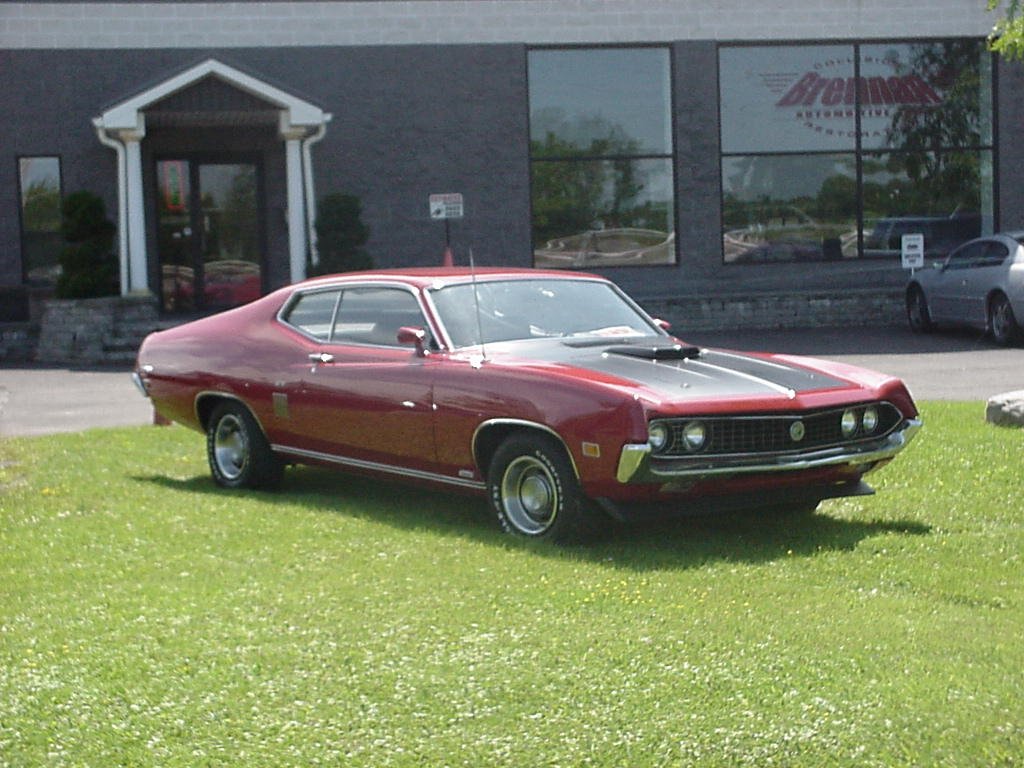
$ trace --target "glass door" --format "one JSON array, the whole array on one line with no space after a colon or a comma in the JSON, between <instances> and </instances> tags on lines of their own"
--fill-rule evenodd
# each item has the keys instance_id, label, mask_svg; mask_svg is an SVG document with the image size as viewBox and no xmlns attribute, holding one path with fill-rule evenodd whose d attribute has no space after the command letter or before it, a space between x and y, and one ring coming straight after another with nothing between
<instances>
[{"instance_id":1,"label":"glass door","mask_svg":"<svg viewBox=\"0 0 1024 768\"><path fill-rule=\"evenodd\" d=\"M245 303L258 297L262 291L262 239L259 224L259 167L253 163L169 159L157 161L158 196L157 240L161 274L161 299L163 312L186 313L227 308Z\"/></svg>"}]
</instances>

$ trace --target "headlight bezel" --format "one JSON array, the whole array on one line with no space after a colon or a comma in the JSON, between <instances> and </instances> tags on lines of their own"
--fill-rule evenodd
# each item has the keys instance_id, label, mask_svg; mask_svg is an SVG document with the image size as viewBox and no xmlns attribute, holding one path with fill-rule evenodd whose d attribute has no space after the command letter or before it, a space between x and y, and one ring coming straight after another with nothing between
<instances>
[{"instance_id":1,"label":"headlight bezel","mask_svg":"<svg viewBox=\"0 0 1024 768\"><path fill-rule=\"evenodd\" d=\"M855 437L860 429L861 423L861 417L859 411L854 408L848 408L842 412L840 419L840 429L843 439L850 439Z\"/></svg>"},{"instance_id":2,"label":"headlight bezel","mask_svg":"<svg viewBox=\"0 0 1024 768\"><path fill-rule=\"evenodd\" d=\"M690 453L697 453L704 449L707 444L708 430L704 422L696 419L685 424L681 434L683 447Z\"/></svg>"},{"instance_id":3,"label":"headlight bezel","mask_svg":"<svg viewBox=\"0 0 1024 768\"><path fill-rule=\"evenodd\" d=\"M658 422L651 422L648 426L648 443L654 453L658 453L666 448L669 442L669 429L664 423Z\"/></svg>"},{"instance_id":4,"label":"headlight bezel","mask_svg":"<svg viewBox=\"0 0 1024 768\"><path fill-rule=\"evenodd\" d=\"M868 405L863 411L861 417L861 427L864 433L869 435L875 433L881 422L881 418L877 407L873 405Z\"/></svg>"}]
</instances>

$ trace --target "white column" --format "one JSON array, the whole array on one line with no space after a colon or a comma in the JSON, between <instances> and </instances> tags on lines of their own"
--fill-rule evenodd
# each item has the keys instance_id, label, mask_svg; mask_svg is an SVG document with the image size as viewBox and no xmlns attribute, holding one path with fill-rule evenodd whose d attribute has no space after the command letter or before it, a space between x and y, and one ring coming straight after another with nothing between
<instances>
[{"instance_id":1,"label":"white column","mask_svg":"<svg viewBox=\"0 0 1024 768\"><path fill-rule=\"evenodd\" d=\"M126 162L126 191L129 286L131 293L149 293L145 225L145 207L141 155L141 140L144 136L144 131L122 131L120 137L125 146Z\"/></svg>"},{"instance_id":2,"label":"white column","mask_svg":"<svg viewBox=\"0 0 1024 768\"><path fill-rule=\"evenodd\" d=\"M287 216L291 281L296 282L306 278L306 220L301 157L301 140L303 133L290 132L284 134L286 149L287 205Z\"/></svg>"}]
</instances>

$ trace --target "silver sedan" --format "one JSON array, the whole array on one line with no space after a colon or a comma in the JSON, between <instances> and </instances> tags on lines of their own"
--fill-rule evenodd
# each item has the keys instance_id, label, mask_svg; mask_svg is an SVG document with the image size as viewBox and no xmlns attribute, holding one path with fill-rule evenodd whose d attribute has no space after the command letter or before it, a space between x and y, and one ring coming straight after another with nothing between
<instances>
[{"instance_id":1,"label":"silver sedan","mask_svg":"<svg viewBox=\"0 0 1024 768\"><path fill-rule=\"evenodd\" d=\"M1024 318L1024 230L991 235L968 241L951 252L945 261L919 271L911 277L906 292L907 317L912 330L923 332L931 331L937 324L957 325L975 327L989 332L997 343L1005 345L1020 341L1024 336L1019 320Z\"/></svg>"}]
</instances>

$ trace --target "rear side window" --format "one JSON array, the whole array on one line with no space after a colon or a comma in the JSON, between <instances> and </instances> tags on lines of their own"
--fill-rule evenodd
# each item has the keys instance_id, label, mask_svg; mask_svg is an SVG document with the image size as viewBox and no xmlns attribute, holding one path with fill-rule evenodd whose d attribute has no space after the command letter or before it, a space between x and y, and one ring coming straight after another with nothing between
<instances>
[{"instance_id":1,"label":"rear side window","mask_svg":"<svg viewBox=\"0 0 1024 768\"><path fill-rule=\"evenodd\" d=\"M303 294L294 302L283 319L289 324L309 335L321 341L330 341L331 331L334 316L340 295L340 291L335 290Z\"/></svg>"},{"instance_id":2,"label":"rear side window","mask_svg":"<svg viewBox=\"0 0 1024 768\"><path fill-rule=\"evenodd\" d=\"M993 241L990 242L983 259L981 266L1000 266L1006 259L1009 254L1009 250L1006 245L1000 242Z\"/></svg>"}]
</instances>

